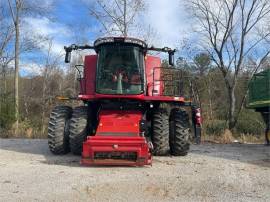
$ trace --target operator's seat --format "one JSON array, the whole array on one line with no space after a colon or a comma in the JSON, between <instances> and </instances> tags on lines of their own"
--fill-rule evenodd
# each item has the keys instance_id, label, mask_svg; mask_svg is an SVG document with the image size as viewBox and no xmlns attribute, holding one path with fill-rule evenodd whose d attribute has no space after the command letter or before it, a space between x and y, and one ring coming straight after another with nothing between
<instances>
[{"instance_id":1,"label":"operator's seat","mask_svg":"<svg viewBox=\"0 0 270 202\"><path fill-rule=\"evenodd\" d=\"M130 90L133 91L137 91L137 92L141 91L142 81L141 76L138 71L137 71L133 73L130 80Z\"/></svg>"},{"instance_id":2,"label":"operator's seat","mask_svg":"<svg viewBox=\"0 0 270 202\"><path fill-rule=\"evenodd\" d=\"M139 74L135 74L131 76L130 84L133 85L141 85L141 76Z\"/></svg>"}]
</instances>

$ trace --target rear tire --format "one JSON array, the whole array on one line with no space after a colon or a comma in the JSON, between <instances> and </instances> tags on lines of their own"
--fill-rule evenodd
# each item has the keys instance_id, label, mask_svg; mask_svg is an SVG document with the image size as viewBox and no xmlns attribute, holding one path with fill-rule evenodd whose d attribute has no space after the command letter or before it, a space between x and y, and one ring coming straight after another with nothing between
<instances>
[{"instance_id":1,"label":"rear tire","mask_svg":"<svg viewBox=\"0 0 270 202\"><path fill-rule=\"evenodd\" d=\"M174 109L171 111L170 120L170 146L171 154L177 156L183 156L187 155L190 145L190 140L189 142L190 134L190 128L189 117L186 111L184 110L178 109Z\"/></svg>"},{"instance_id":2,"label":"rear tire","mask_svg":"<svg viewBox=\"0 0 270 202\"><path fill-rule=\"evenodd\" d=\"M73 115L70 121L70 134L69 139L71 152L76 155L81 155L83 143L87 136L89 132L88 127L88 107L86 106L80 106L73 109Z\"/></svg>"},{"instance_id":3,"label":"rear tire","mask_svg":"<svg viewBox=\"0 0 270 202\"><path fill-rule=\"evenodd\" d=\"M153 135L152 136L153 148L154 146L153 153L156 155L161 156L166 155L168 154L170 149L169 146L169 119L167 111L164 109L158 109L158 110L154 112L152 122Z\"/></svg>"},{"instance_id":4,"label":"rear tire","mask_svg":"<svg viewBox=\"0 0 270 202\"><path fill-rule=\"evenodd\" d=\"M69 152L70 151L69 146L69 123L72 113L72 108L68 106L56 106L51 113L50 116L49 124L48 129L48 142L49 148L52 153L57 155L61 154L65 154Z\"/></svg>"}]
</instances>

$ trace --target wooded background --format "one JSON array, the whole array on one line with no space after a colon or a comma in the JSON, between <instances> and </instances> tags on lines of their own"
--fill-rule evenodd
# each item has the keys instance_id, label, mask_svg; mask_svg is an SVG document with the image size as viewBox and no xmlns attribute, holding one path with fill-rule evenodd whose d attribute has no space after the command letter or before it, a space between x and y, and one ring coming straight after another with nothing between
<instances>
[{"instance_id":1,"label":"wooded background","mask_svg":"<svg viewBox=\"0 0 270 202\"><path fill-rule=\"evenodd\" d=\"M176 55L176 67L188 72L194 82L194 95L202 109L204 134L219 136L228 128L236 135L249 134L256 136L262 135L265 127L260 115L252 110L246 109L245 105L247 98L249 81L254 74L264 69L270 68L270 21L270 0L179 0L175 6L184 6L188 11L190 23L194 25L191 29L190 36L175 46L179 51ZM59 102L54 98L59 95L76 97L78 90L77 77L74 64L81 63L85 52L81 52L76 55L70 65L63 64L63 52L56 53L53 49L54 41L49 35L33 35L32 31L26 28L26 19L30 17L45 17L53 22L58 20L52 13L55 8L54 1L43 2L39 0L35 1L27 0L1 0L0 5L0 137L30 137L38 138L47 136L47 123L51 109ZM88 12L86 19L91 19L99 28L93 31L96 37L113 35L122 36L134 36L146 40L149 44L154 45L158 43L157 31L146 20L140 20L151 6L147 0L102 0L88 1L84 0L80 2L84 5ZM79 24L81 32L74 30L72 43L91 43L90 37L82 30L87 29L87 24ZM33 71L39 70L38 74L24 74L20 70L29 64L25 63L26 58L38 62L32 67ZM70 101L69 104L74 105L80 104L76 101ZM168 66L167 61L163 59L163 65ZM167 32L177 32L173 28Z\"/></svg>"}]
</instances>

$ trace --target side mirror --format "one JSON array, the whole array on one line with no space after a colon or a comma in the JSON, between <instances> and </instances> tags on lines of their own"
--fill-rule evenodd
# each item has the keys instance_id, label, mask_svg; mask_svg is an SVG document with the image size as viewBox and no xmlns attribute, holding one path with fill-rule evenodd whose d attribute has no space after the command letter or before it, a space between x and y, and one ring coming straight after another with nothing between
<instances>
[{"instance_id":1,"label":"side mirror","mask_svg":"<svg viewBox=\"0 0 270 202\"><path fill-rule=\"evenodd\" d=\"M69 63L71 59L71 55L72 47L71 46L69 47L64 46L65 52L66 52L65 57L65 63Z\"/></svg>"},{"instance_id":2,"label":"side mirror","mask_svg":"<svg viewBox=\"0 0 270 202\"><path fill-rule=\"evenodd\" d=\"M66 53L65 56L65 63L69 63L71 59L71 51L70 50L65 48Z\"/></svg>"},{"instance_id":3,"label":"side mirror","mask_svg":"<svg viewBox=\"0 0 270 202\"><path fill-rule=\"evenodd\" d=\"M169 65L174 66L174 51L170 51L172 52L169 52Z\"/></svg>"}]
</instances>

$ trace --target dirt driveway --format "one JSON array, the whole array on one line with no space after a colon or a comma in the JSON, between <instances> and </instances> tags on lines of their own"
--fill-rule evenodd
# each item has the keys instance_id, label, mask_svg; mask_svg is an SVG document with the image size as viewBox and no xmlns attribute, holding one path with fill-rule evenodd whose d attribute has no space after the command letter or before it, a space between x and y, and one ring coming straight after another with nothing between
<instances>
[{"instance_id":1,"label":"dirt driveway","mask_svg":"<svg viewBox=\"0 0 270 202\"><path fill-rule=\"evenodd\" d=\"M270 201L270 148L262 145L228 145L206 144L198 146L193 145L188 156L184 157L155 157L152 167L133 168L127 167L83 167L79 165L80 158L72 155L58 156L53 156L48 150L46 140L10 139L0 139L0 201Z\"/></svg>"}]
</instances>

